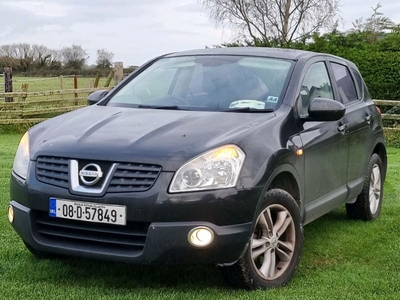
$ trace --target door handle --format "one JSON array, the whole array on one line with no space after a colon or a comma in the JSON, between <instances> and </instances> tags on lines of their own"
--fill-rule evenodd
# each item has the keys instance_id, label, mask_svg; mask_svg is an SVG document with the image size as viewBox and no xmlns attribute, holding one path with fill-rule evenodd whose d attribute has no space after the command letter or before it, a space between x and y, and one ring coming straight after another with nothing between
<instances>
[{"instance_id":1,"label":"door handle","mask_svg":"<svg viewBox=\"0 0 400 300\"><path fill-rule=\"evenodd\" d=\"M343 134L345 134L348 128L348 125L346 124L344 124L338 127L338 131L342 133Z\"/></svg>"},{"instance_id":2,"label":"door handle","mask_svg":"<svg viewBox=\"0 0 400 300\"><path fill-rule=\"evenodd\" d=\"M371 123L372 117L371 115L367 115L365 118L366 121L369 125Z\"/></svg>"}]
</instances>

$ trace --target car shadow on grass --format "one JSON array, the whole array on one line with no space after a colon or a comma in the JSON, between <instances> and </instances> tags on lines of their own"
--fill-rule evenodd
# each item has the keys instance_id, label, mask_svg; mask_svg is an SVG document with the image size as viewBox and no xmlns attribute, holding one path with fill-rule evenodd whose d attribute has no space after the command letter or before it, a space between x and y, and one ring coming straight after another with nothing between
<instances>
[{"instance_id":1,"label":"car shadow on grass","mask_svg":"<svg viewBox=\"0 0 400 300\"><path fill-rule=\"evenodd\" d=\"M60 284L77 287L85 287L90 286L102 289L110 288L114 290L128 290L148 288L149 289L167 289L185 291L201 290L210 288L225 289L226 285L216 266L212 265L188 265L166 266L141 266L130 264L115 263L77 258L67 258L39 259L32 257L33 264L38 266L43 265L42 267L48 266L47 279L54 283L55 279Z\"/></svg>"}]
</instances>

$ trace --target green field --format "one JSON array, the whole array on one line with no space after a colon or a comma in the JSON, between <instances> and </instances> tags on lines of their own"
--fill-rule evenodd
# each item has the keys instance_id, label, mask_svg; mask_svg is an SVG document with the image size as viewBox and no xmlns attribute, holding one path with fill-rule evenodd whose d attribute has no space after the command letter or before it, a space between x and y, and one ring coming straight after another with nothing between
<instances>
[{"instance_id":1,"label":"green field","mask_svg":"<svg viewBox=\"0 0 400 300\"><path fill-rule=\"evenodd\" d=\"M22 92L21 88L22 84L29 84L28 91L29 92L47 91L54 90L61 90L61 81L60 77L23 77L13 76L13 88L14 92ZM95 79L88 77L78 77L78 88L90 88L90 81ZM73 76L63 76L63 83L64 89L74 89L74 81ZM99 83L99 87L103 87L106 81L106 76L101 76ZM3 87L3 78L0 78L0 87ZM112 79L110 86L114 85L113 81Z\"/></svg>"},{"instance_id":2,"label":"green field","mask_svg":"<svg viewBox=\"0 0 400 300\"><path fill-rule=\"evenodd\" d=\"M11 134L0 134L0 223L0 281L1 299L168 299L399 299L400 291L400 238L399 229L400 207L400 150L392 148L388 149L389 169L385 187L384 202L380 218L374 222L351 221L346 218L344 206L304 227L305 241L301 262L294 278L287 287L273 290L251 292L231 289L225 286L217 270L212 265L196 266L150 267L118 264L70 258L66 259L38 260L31 255L8 223L5 212L9 201L9 177L16 148L21 135Z\"/></svg>"}]
</instances>

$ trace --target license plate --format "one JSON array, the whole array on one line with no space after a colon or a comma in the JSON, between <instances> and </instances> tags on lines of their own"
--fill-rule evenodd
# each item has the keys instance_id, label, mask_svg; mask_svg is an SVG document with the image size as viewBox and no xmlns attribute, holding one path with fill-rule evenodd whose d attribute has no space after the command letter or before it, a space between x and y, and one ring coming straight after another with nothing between
<instances>
[{"instance_id":1,"label":"license plate","mask_svg":"<svg viewBox=\"0 0 400 300\"><path fill-rule=\"evenodd\" d=\"M62 218L76 220L99 223L113 224L118 225L126 225L126 206L105 204L90 202L72 201L63 199L49 198L49 213L50 217Z\"/></svg>"}]
</instances>

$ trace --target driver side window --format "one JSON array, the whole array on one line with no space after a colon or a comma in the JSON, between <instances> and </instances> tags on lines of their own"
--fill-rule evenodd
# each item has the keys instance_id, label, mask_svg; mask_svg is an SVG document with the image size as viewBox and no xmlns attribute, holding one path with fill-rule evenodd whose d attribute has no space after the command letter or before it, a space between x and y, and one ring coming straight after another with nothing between
<instances>
[{"instance_id":1,"label":"driver side window","mask_svg":"<svg viewBox=\"0 0 400 300\"><path fill-rule=\"evenodd\" d=\"M308 70L304 78L301 89L300 94L298 101L298 109L301 116L308 116L308 108L312 100L316 98L323 98L334 99L333 95L331 82L328 73L326 66L324 62L319 62L312 65Z\"/></svg>"}]
</instances>

